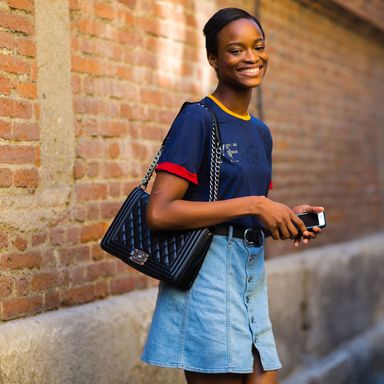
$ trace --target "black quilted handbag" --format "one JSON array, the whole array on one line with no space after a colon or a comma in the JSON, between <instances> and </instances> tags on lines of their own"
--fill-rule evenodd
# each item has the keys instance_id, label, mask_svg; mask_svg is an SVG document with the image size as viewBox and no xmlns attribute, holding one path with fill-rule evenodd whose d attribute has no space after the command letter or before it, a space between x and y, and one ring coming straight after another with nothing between
<instances>
[{"instance_id":1,"label":"black quilted handbag","mask_svg":"<svg viewBox=\"0 0 384 384\"><path fill-rule=\"evenodd\" d=\"M142 273L165 282L183 290L190 289L199 271L211 242L213 235L209 228L181 231L150 231L146 223L146 208L149 201L149 195L145 190L154 171L168 137L168 133L140 185L131 192L125 201L108 229L101 242L101 247L107 252L119 258L124 262ZM221 147L219 127L215 115L208 107L201 103L197 103L210 112L213 120L211 135L209 201L217 201L220 170ZM179 114L185 106L192 103L184 103Z\"/></svg>"}]
</instances>

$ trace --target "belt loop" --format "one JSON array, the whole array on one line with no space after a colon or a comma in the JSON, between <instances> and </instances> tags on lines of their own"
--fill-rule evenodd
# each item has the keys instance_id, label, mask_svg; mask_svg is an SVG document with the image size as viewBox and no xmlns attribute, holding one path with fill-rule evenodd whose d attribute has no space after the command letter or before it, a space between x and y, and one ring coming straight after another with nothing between
<instances>
[{"instance_id":1,"label":"belt loop","mask_svg":"<svg viewBox=\"0 0 384 384\"><path fill-rule=\"evenodd\" d=\"M234 229L232 225L229 225L228 228L228 244L232 244L233 240L233 229Z\"/></svg>"}]
</instances>

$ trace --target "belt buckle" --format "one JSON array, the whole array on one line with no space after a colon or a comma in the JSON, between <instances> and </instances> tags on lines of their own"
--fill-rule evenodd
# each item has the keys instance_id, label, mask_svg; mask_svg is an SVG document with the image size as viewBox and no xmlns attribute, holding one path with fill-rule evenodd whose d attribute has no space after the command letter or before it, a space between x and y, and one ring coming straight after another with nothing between
<instances>
[{"instance_id":1,"label":"belt buckle","mask_svg":"<svg viewBox=\"0 0 384 384\"><path fill-rule=\"evenodd\" d=\"M262 246L264 242L264 235L262 231L260 230L249 228L247 228L244 232L243 238L246 243L246 244L251 246L253 245ZM249 240L247 237L247 234L253 232L253 231L257 231L257 233L258 237L257 242Z\"/></svg>"},{"instance_id":2,"label":"belt buckle","mask_svg":"<svg viewBox=\"0 0 384 384\"><path fill-rule=\"evenodd\" d=\"M243 238L247 245L254 245L254 242L249 240L248 241L247 234L250 232L254 230L250 228L247 228L244 232Z\"/></svg>"}]
</instances>

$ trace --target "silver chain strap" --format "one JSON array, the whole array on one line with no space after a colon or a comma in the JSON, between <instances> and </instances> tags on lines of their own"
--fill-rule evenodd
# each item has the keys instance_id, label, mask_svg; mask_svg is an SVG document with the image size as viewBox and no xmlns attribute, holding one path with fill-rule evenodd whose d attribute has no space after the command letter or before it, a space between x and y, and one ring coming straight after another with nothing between
<instances>
[{"instance_id":1,"label":"silver chain strap","mask_svg":"<svg viewBox=\"0 0 384 384\"><path fill-rule=\"evenodd\" d=\"M164 147L165 143L165 141L164 141L161 146L158 152L155 156L143 179L142 180L140 186L142 189L146 189L147 186L151 178L156 166L158 162Z\"/></svg>"},{"instance_id":2,"label":"silver chain strap","mask_svg":"<svg viewBox=\"0 0 384 384\"><path fill-rule=\"evenodd\" d=\"M221 154L221 149L220 138L216 137L216 130L218 133L219 129L216 119L211 111L202 103L197 103L203 107L211 113L213 119L213 123L211 135L211 146L210 169L209 194L209 201L214 201L218 200L218 194L220 174ZM164 148L168 135L163 142L158 152L155 156L142 181L139 188L146 189L158 162Z\"/></svg>"},{"instance_id":3,"label":"silver chain strap","mask_svg":"<svg viewBox=\"0 0 384 384\"><path fill-rule=\"evenodd\" d=\"M213 126L211 136L211 147L210 170L209 194L209 201L214 201L218 200L218 194L220 173L221 153L221 148L219 140L216 136L216 121L217 120L213 119Z\"/></svg>"}]
</instances>

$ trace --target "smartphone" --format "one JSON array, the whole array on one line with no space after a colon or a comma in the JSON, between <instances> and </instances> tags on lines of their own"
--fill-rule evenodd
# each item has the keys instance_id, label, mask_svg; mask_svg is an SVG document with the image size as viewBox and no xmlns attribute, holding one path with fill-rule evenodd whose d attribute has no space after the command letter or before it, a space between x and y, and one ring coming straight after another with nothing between
<instances>
[{"instance_id":1,"label":"smartphone","mask_svg":"<svg viewBox=\"0 0 384 384\"><path fill-rule=\"evenodd\" d=\"M297 214L297 215L304 223L304 224L308 230L310 230L314 227L317 227L322 228L326 226L326 220L324 211L319 213L305 213Z\"/></svg>"}]
</instances>

